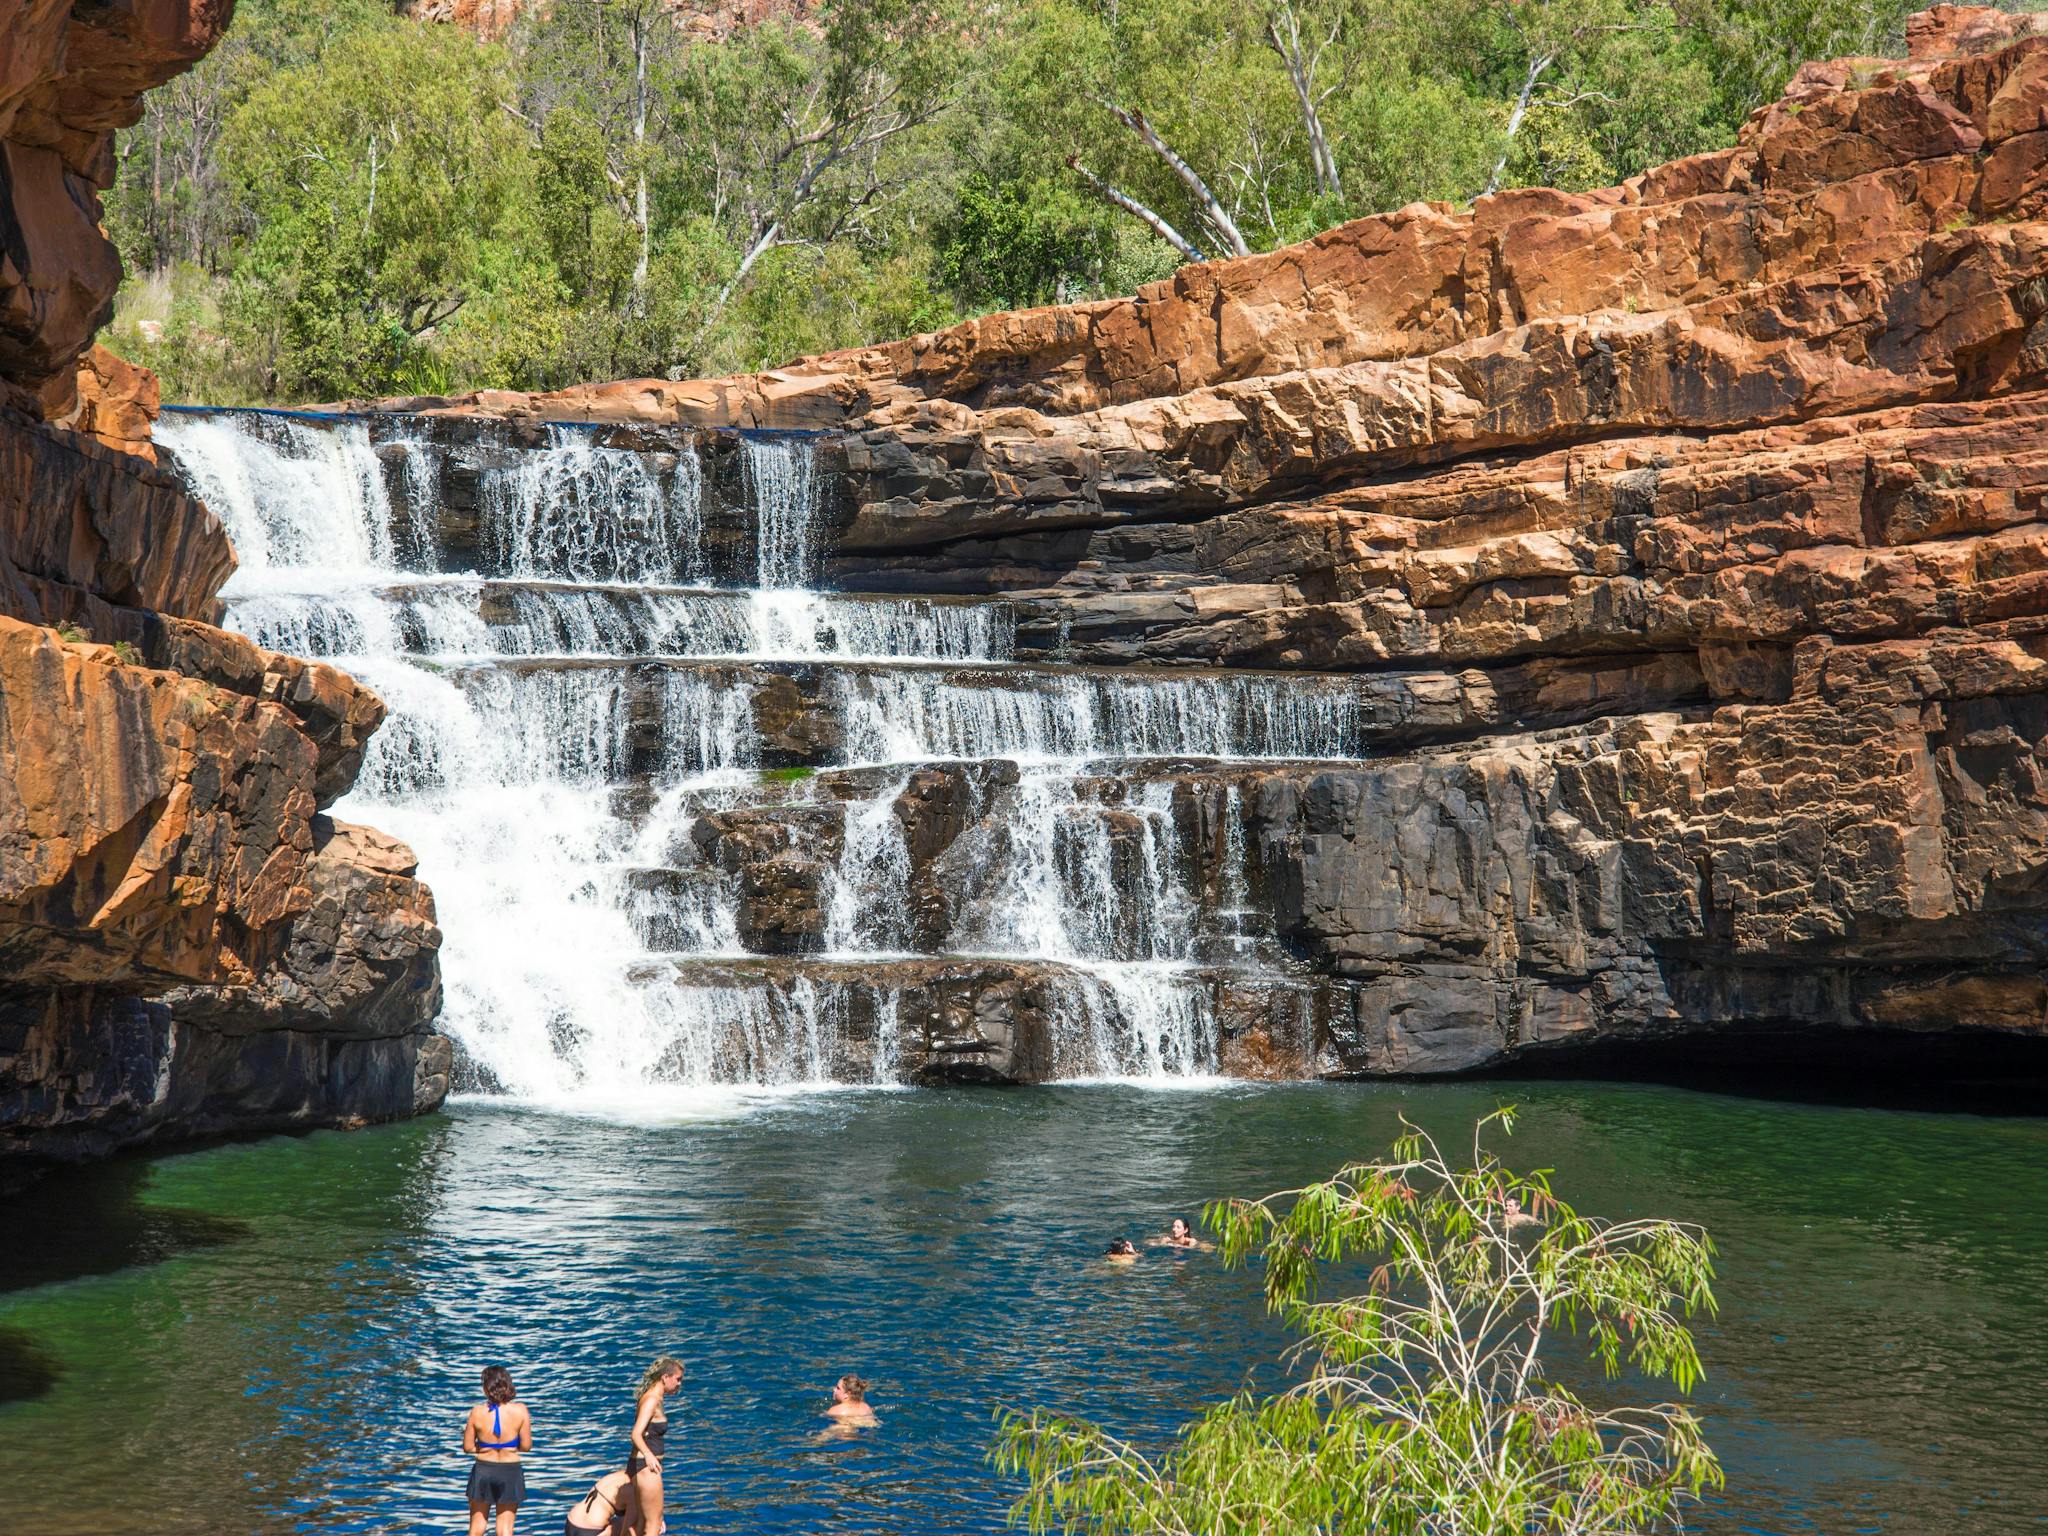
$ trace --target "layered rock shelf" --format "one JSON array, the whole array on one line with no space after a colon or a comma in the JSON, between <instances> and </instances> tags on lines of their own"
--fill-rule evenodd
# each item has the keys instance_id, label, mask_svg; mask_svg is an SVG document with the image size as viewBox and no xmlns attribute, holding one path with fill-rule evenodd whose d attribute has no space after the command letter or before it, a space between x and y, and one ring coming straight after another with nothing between
<instances>
[{"instance_id":1,"label":"layered rock shelf","mask_svg":"<svg viewBox=\"0 0 2048 1536\"><path fill-rule=\"evenodd\" d=\"M219 35L226 8L194 4L23 9L0 22L0 217L0 1148L59 1157L156 1137L398 1116L438 1103L452 1080L545 1097L630 1085L1039 1080L1102 1075L1368 1076L1540 1065L1731 1038L1823 1041L1844 1062L1875 1040L2048 1037L2048 518L2048 36L2037 19L1943 6L1914 19L1909 58L1807 65L1732 146L1590 194L1527 189L1367 218L1274 253L1191 267L1132 298L1013 314L748 377L381 402L312 415L165 414L148 375L90 347L119 271L90 214L112 130Z\"/></svg>"},{"instance_id":2,"label":"layered rock shelf","mask_svg":"<svg viewBox=\"0 0 2048 1536\"><path fill-rule=\"evenodd\" d=\"M463 431L569 421L651 448L743 428L816 432L832 534L822 576L842 592L1002 600L1013 611L1015 654L1048 665L1312 674L1385 708L1343 761L1252 769L1239 791L1269 936L1317 999L1286 1070L1352 1073L1464 1070L1571 1047L1725 1031L2046 1033L2043 744L2048 735L2048 531L2040 511L2048 367L2048 45L2037 19L1943 6L1914 20L1910 58L1808 65L1731 147L1589 194L1514 190L1461 209L1418 204L1270 254L1191 268L1131 299L989 317L940 333L725 381L628 381L553 393L385 403Z\"/></svg>"},{"instance_id":3,"label":"layered rock shelf","mask_svg":"<svg viewBox=\"0 0 2048 1536\"><path fill-rule=\"evenodd\" d=\"M112 132L136 118L140 93L194 63L219 37L229 6L191 3L0 7L0 1158L86 1156L145 1139L401 1116L438 1103L447 1090L451 1045L431 1031L439 997L434 906L404 845L324 813L352 782L385 706L336 668L268 651L216 626L235 553L218 519L154 460L155 379L89 344L110 312L120 264L96 221L97 193L112 173Z\"/></svg>"}]
</instances>

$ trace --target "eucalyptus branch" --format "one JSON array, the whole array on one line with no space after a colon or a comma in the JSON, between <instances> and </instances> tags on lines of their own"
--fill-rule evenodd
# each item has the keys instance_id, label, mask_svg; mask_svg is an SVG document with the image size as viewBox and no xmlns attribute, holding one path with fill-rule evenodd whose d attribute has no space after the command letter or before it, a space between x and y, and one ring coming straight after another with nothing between
<instances>
[{"instance_id":1,"label":"eucalyptus branch","mask_svg":"<svg viewBox=\"0 0 2048 1536\"><path fill-rule=\"evenodd\" d=\"M1546 1174L1512 1175L1485 1152L1486 1131L1511 1125L1505 1113L1481 1122L1469 1169L1452 1169L1427 1133L1408 1125L1389 1159L1346 1166L1332 1180L1256 1201L1214 1201L1204 1213L1228 1266L1264 1259L1267 1302L1298 1335L1281 1358L1298 1379L1264 1400L1244 1395L1196 1419L1155 1463L1089 1424L1040 1417L1007 1419L996 1459L1028 1483L1013 1513L1034 1530L1124 1532L1350 1530L1442 1536L1511 1531L1520 1536L1632 1536L1681 1527L1684 1507L1722 1476L1695 1417L1679 1404L1594 1406L1542 1374L1547 1344L1576 1335L1610 1376L1624 1357L1644 1375L1691 1387L1700 1367L1685 1318L1713 1307L1711 1245L1698 1229L1650 1219L1608 1223L1579 1215L1553 1194ZM1324 1300L1313 1295L1322 1265L1377 1257L1365 1292Z\"/></svg>"}]
</instances>

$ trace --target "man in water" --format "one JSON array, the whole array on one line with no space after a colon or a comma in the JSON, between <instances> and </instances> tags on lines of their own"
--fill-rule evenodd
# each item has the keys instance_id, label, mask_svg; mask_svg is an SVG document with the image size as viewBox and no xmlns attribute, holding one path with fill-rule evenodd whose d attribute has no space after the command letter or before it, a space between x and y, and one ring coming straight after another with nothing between
<instances>
[{"instance_id":1,"label":"man in water","mask_svg":"<svg viewBox=\"0 0 2048 1536\"><path fill-rule=\"evenodd\" d=\"M1524 1211L1519 1200L1511 1195L1502 1200L1502 1225L1504 1230L1510 1232L1522 1226L1543 1226L1541 1217Z\"/></svg>"},{"instance_id":2,"label":"man in water","mask_svg":"<svg viewBox=\"0 0 2048 1536\"><path fill-rule=\"evenodd\" d=\"M1139 1256L1135 1245L1128 1239L1111 1240L1103 1256L1105 1263L1120 1265L1131 1265L1136 1263Z\"/></svg>"},{"instance_id":3,"label":"man in water","mask_svg":"<svg viewBox=\"0 0 2048 1536\"><path fill-rule=\"evenodd\" d=\"M1211 1245L1196 1238L1189 1224L1182 1218L1177 1217L1172 1220L1167 1234L1152 1240L1152 1246L1187 1252L1208 1250Z\"/></svg>"}]
</instances>

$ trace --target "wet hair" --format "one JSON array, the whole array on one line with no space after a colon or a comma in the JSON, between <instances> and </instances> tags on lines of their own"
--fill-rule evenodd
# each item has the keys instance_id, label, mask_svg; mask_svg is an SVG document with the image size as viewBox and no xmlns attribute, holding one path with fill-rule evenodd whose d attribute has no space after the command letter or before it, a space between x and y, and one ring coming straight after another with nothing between
<instances>
[{"instance_id":1,"label":"wet hair","mask_svg":"<svg viewBox=\"0 0 2048 1536\"><path fill-rule=\"evenodd\" d=\"M516 1399L516 1388L506 1367L494 1365L483 1369L481 1379L483 1392L486 1400L498 1404L510 1403Z\"/></svg>"},{"instance_id":2,"label":"wet hair","mask_svg":"<svg viewBox=\"0 0 2048 1536\"><path fill-rule=\"evenodd\" d=\"M665 1355L656 1359L647 1369L634 1393L634 1400L637 1404L665 1376L672 1373L681 1376L684 1372L684 1364L678 1359Z\"/></svg>"},{"instance_id":3,"label":"wet hair","mask_svg":"<svg viewBox=\"0 0 2048 1536\"><path fill-rule=\"evenodd\" d=\"M844 1391L849 1399L856 1402L864 1402L870 1385L864 1378L853 1374L848 1374L841 1377L836 1384L838 1388Z\"/></svg>"},{"instance_id":4,"label":"wet hair","mask_svg":"<svg viewBox=\"0 0 2048 1536\"><path fill-rule=\"evenodd\" d=\"M1105 1251L1105 1256L1118 1256L1135 1253L1135 1246L1130 1239L1114 1239L1110 1243Z\"/></svg>"},{"instance_id":5,"label":"wet hair","mask_svg":"<svg viewBox=\"0 0 2048 1536\"><path fill-rule=\"evenodd\" d=\"M1169 1230L1176 1224L1192 1234L1194 1226L1183 1217L1176 1216L1170 1219Z\"/></svg>"}]
</instances>

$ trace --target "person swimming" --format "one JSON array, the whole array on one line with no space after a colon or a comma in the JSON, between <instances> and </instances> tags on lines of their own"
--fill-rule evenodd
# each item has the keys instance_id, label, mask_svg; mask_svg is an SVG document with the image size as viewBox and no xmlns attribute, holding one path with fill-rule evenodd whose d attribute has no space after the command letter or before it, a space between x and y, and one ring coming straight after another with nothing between
<instances>
[{"instance_id":1,"label":"person swimming","mask_svg":"<svg viewBox=\"0 0 2048 1536\"><path fill-rule=\"evenodd\" d=\"M1110 1242L1103 1255L1104 1261L1112 1264L1129 1265L1137 1263L1139 1255L1135 1245L1130 1239L1115 1239Z\"/></svg>"},{"instance_id":2,"label":"person swimming","mask_svg":"<svg viewBox=\"0 0 2048 1536\"><path fill-rule=\"evenodd\" d=\"M1540 1216L1524 1211L1520 1200L1512 1196L1502 1198L1502 1224L1504 1231L1511 1232L1519 1227L1544 1225Z\"/></svg>"},{"instance_id":3,"label":"person swimming","mask_svg":"<svg viewBox=\"0 0 2048 1536\"><path fill-rule=\"evenodd\" d=\"M480 1381L486 1401L471 1409L464 1422L462 1449L474 1457L467 1488L470 1536L483 1536L487 1516L495 1509L496 1536L512 1536L518 1506L524 1501L525 1485L521 1454L532 1449L530 1413L517 1399L512 1379L504 1366L485 1367Z\"/></svg>"},{"instance_id":4,"label":"person swimming","mask_svg":"<svg viewBox=\"0 0 2048 1536\"><path fill-rule=\"evenodd\" d=\"M632 1476L623 1470L615 1470L600 1477L584 1497L565 1519L564 1536L621 1536L637 1508ZM601 1520L598 1524L588 1523L594 1519Z\"/></svg>"},{"instance_id":5,"label":"person swimming","mask_svg":"<svg viewBox=\"0 0 2048 1536\"><path fill-rule=\"evenodd\" d=\"M1182 1251L1206 1251L1211 1245L1197 1238L1189 1224L1182 1218L1176 1217L1171 1220L1169 1231L1163 1236L1152 1240L1152 1246Z\"/></svg>"},{"instance_id":6,"label":"person swimming","mask_svg":"<svg viewBox=\"0 0 2048 1536\"><path fill-rule=\"evenodd\" d=\"M684 1364L671 1356L658 1357L644 1375L635 1396L635 1416L630 1436L633 1449L625 1468L635 1488L637 1510L626 1528L635 1536L656 1536L663 1524L664 1486L662 1466L668 1422L664 1404L667 1397L679 1389L684 1375Z\"/></svg>"},{"instance_id":7,"label":"person swimming","mask_svg":"<svg viewBox=\"0 0 2048 1536\"><path fill-rule=\"evenodd\" d=\"M830 1422L812 1438L812 1445L823 1446L854 1441L865 1431L878 1427L880 1422L867 1398L869 1383L861 1377L850 1374L841 1377L832 1387L830 1401L823 1414Z\"/></svg>"},{"instance_id":8,"label":"person swimming","mask_svg":"<svg viewBox=\"0 0 2048 1536\"><path fill-rule=\"evenodd\" d=\"M841 1377L833 1386L830 1405L825 1410L826 1416L850 1425L867 1426L880 1422L866 1399L870 1384L863 1378L850 1373Z\"/></svg>"}]
</instances>

